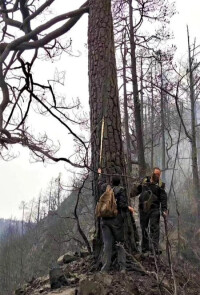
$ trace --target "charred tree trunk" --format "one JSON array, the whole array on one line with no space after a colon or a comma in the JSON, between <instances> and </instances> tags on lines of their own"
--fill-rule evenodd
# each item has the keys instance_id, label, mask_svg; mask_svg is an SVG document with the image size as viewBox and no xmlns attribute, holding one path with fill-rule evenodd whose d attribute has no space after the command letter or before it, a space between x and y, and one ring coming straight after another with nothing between
<instances>
[{"instance_id":1,"label":"charred tree trunk","mask_svg":"<svg viewBox=\"0 0 200 295\"><path fill-rule=\"evenodd\" d=\"M131 55L131 66L133 90L134 106L135 126L136 130L137 146L138 159L139 167L139 176L144 176L146 172L146 166L145 162L144 149L142 125L140 106L138 87L137 75L136 54L136 48L134 32L133 21L133 17L132 0L129 0L129 11L130 31L130 35Z\"/></svg>"},{"instance_id":2,"label":"charred tree trunk","mask_svg":"<svg viewBox=\"0 0 200 295\"><path fill-rule=\"evenodd\" d=\"M116 67L114 42L113 29L113 25L111 11L111 1L105 0L101 1L95 0L89 0L89 7L90 11L89 16L88 48L89 52L89 80L90 108L91 130L92 168L94 172L94 179L95 197L98 198L98 193L96 189L98 181L98 168L101 168L103 173L108 174L124 174L125 170L124 158L121 131L121 124L119 104L119 100ZM110 181L109 177L105 180Z\"/></svg>"},{"instance_id":3,"label":"charred tree trunk","mask_svg":"<svg viewBox=\"0 0 200 295\"><path fill-rule=\"evenodd\" d=\"M89 24L88 39L89 61L89 83L91 132L91 164L93 171L93 190L95 201L99 199L98 184L98 168L101 168L103 174L117 174L122 175L125 171L125 166L121 130L121 125L119 101L115 55L113 28L113 23L111 11L111 0L89 0ZM133 227L130 216L127 212L127 218L125 228L127 229L126 238L127 245L132 251L135 245ZM101 236L101 232L99 229L99 221L97 221L96 226L97 233L94 248L94 256L100 257L102 247ZM110 177L105 175L106 182L110 182ZM122 184L126 183L123 179Z\"/></svg>"}]
</instances>

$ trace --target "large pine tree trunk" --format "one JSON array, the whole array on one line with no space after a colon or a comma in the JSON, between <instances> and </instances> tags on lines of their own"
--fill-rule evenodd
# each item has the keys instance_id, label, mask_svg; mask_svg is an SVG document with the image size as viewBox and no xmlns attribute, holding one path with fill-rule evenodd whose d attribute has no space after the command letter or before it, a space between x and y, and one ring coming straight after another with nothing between
<instances>
[{"instance_id":1,"label":"large pine tree trunk","mask_svg":"<svg viewBox=\"0 0 200 295\"><path fill-rule=\"evenodd\" d=\"M93 190L95 201L99 199L98 184L98 176L97 171L100 166L103 174L119 174L121 175L125 173L125 168L123 148L121 132L121 126L117 78L114 43L113 28L113 23L111 11L111 0L89 0L89 24L88 39L89 61L89 89L90 101L91 137L91 164L93 171ZM133 250L135 246L133 226L130 215L127 214L126 226L127 231L126 236L127 245ZM94 247L96 257L101 253L102 246L101 239L101 233L99 229L99 221L96 225L97 236ZM106 183L111 181L110 176L105 176ZM101 136L102 138L102 149L101 146ZM125 183L124 178L121 183Z\"/></svg>"},{"instance_id":2,"label":"large pine tree trunk","mask_svg":"<svg viewBox=\"0 0 200 295\"><path fill-rule=\"evenodd\" d=\"M111 11L111 4L109 0L104 0L100 1L96 0L89 0L89 28L88 39L89 61L89 83L91 131L91 141L92 157L91 161L93 170L97 172L98 168L102 168L102 172L108 174L124 174L124 159L121 132L121 126L118 91L114 43L112 18ZM96 188L98 179L98 175L95 172L94 176L94 183ZM102 148L101 150L101 135L103 135ZM95 195L98 195L95 190Z\"/></svg>"}]
</instances>

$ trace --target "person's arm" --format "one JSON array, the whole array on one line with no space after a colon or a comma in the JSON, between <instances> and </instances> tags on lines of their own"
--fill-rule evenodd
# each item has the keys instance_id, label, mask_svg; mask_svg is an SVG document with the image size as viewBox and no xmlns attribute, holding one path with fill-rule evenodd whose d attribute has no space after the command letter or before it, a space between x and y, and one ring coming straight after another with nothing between
<instances>
[{"instance_id":1,"label":"person's arm","mask_svg":"<svg viewBox=\"0 0 200 295\"><path fill-rule=\"evenodd\" d=\"M144 179L139 182L134 184L131 189L130 196L132 198L136 197L137 196L142 193L142 188L144 184L149 183L150 183L150 178L151 177L147 176L143 178Z\"/></svg>"},{"instance_id":2,"label":"person's arm","mask_svg":"<svg viewBox=\"0 0 200 295\"><path fill-rule=\"evenodd\" d=\"M119 195L118 200L118 204L119 208L123 211L128 211L128 210L132 213L134 213L134 207L133 209L130 205L129 207L128 204L125 190L123 189L121 189Z\"/></svg>"},{"instance_id":3,"label":"person's arm","mask_svg":"<svg viewBox=\"0 0 200 295\"><path fill-rule=\"evenodd\" d=\"M142 191L142 185L141 184L137 185L139 184L134 184L131 189L130 196L132 198L134 198L139 195Z\"/></svg>"}]
</instances>

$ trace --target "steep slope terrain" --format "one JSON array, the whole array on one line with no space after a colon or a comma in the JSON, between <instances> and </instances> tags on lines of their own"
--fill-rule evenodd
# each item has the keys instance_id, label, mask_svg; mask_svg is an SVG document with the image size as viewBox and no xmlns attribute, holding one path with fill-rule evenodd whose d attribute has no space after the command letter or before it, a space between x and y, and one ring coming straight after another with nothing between
<instances>
[{"instance_id":1,"label":"steep slope terrain","mask_svg":"<svg viewBox=\"0 0 200 295\"><path fill-rule=\"evenodd\" d=\"M198 272L188 264L185 270L186 265L182 264L173 268L173 276L170 268L167 265L165 259L160 259L155 263L154 257L143 257L142 260L135 265L135 270L130 270L124 274L117 271L113 270L108 274L99 272L94 270L93 259L89 256L86 258L81 258L78 260L65 265L61 268L63 276L62 284L66 286L60 286L56 289L51 290L50 281L52 282L48 276L42 278L34 279L30 282L22 289L17 290L15 294L32 295L46 294L81 295L153 295L166 295L170 294L189 295L200 295L200 285L198 279Z\"/></svg>"},{"instance_id":2,"label":"steep slope terrain","mask_svg":"<svg viewBox=\"0 0 200 295\"><path fill-rule=\"evenodd\" d=\"M89 239L94 229L94 219L93 215L94 209L89 181L82 190L80 196L78 188L73 191L64 201L56 211L49 212L47 216L41 220L36 224L32 224L28 227L26 227L26 231L23 236L15 231L10 233L0 244L0 283L1 295L8 295L25 281L30 281L33 277L37 277L45 275L49 269L55 267L57 258L65 252L70 250L79 252L83 248L85 247L85 243L77 227L77 221L79 221L80 226L84 233ZM77 220L74 213L75 207L78 218ZM79 200L77 199L79 194Z\"/></svg>"}]
</instances>

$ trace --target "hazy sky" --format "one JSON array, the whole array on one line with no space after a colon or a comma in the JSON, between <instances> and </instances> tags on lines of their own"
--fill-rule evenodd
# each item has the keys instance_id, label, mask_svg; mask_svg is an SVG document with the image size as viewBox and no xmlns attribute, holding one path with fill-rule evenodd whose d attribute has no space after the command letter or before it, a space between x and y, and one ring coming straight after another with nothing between
<instances>
[{"instance_id":1,"label":"hazy sky","mask_svg":"<svg viewBox=\"0 0 200 295\"><path fill-rule=\"evenodd\" d=\"M179 13L171 19L171 27L174 32L175 40L174 40L177 45L180 52L186 52L187 48L187 41L186 28L186 24L187 26L188 24L191 35L191 40L193 39L192 38L196 37L198 42L200 39L199 28L200 24L200 20L199 16L200 10L200 1L198 0L175 0L177 10Z\"/></svg>"},{"instance_id":2,"label":"hazy sky","mask_svg":"<svg viewBox=\"0 0 200 295\"><path fill-rule=\"evenodd\" d=\"M21 148L19 150L20 154L17 158L9 162L0 162L1 167L0 172L1 187L0 206L0 218L21 217L21 212L19 209L19 205L22 200L27 201L39 195L41 189L45 188L52 177L56 177L60 171L67 182L67 170L72 168L62 163L56 164L45 164L39 163L29 164L29 151ZM53 78L54 68L57 67L61 70L66 71L65 86L60 90L66 94L67 99L78 97L87 102L87 51L85 44L87 41L87 18L85 15L75 27L67 35L73 39L74 54L78 55L81 51L80 58L74 57L66 58L65 62L61 61L57 64L45 64L42 68L43 77ZM186 24L188 24L191 32L191 39L196 37L199 42L199 36L200 20L199 16L200 10L200 0L176 0L176 6L179 13L172 20L171 27L174 32L175 38L174 42L178 47L180 55L184 55L187 49ZM65 11L75 9L81 5L84 1L79 0L67 1L69 3L62 7L64 0L58 0L56 3L60 1L60 5L56 5L56 10ZM65 133L60 133L52 122L51 132L55 132L58 140L60 135L65 141ZM71 147L73 143L66 132L66 142L67 140L66 151L71 151Z\"/></svg>"}]
</instances>

